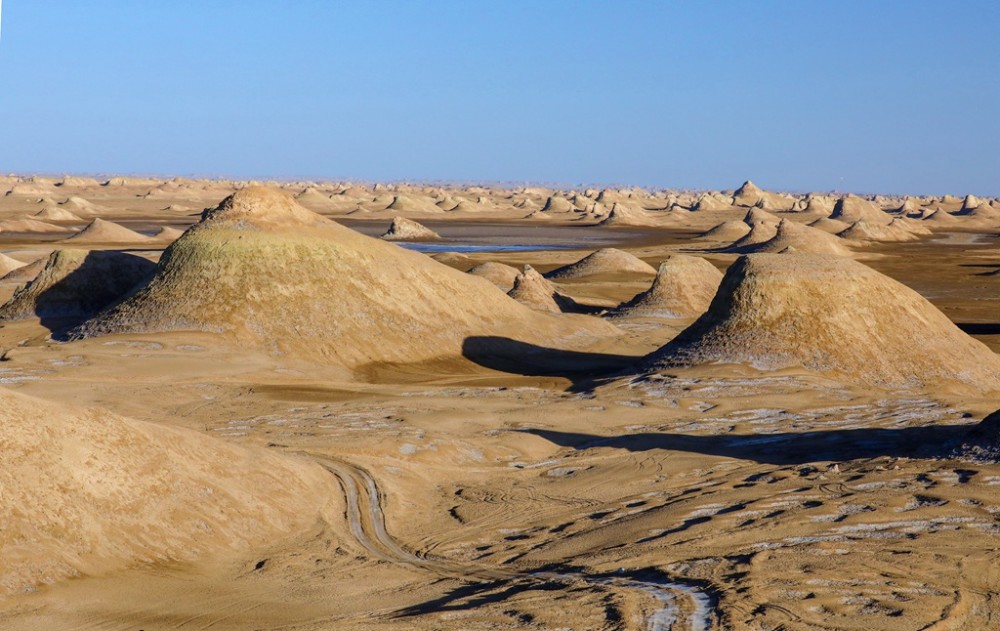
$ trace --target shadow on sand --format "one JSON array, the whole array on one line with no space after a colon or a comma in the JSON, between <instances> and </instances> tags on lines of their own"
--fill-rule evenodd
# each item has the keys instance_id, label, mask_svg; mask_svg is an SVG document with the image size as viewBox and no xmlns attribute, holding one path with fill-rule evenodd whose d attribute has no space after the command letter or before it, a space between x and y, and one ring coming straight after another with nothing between
<instances>
[{"instance_id":1,"label":"shadow on sand","mask_svg":"<svg viewBox=\"0 0 1000 631\"><path fill-rule=\"evenodd\" d=\"M582 352L548 348L503 337L484 336L467 338L463 343L463 356L481 366L508 373L529 376L563 377L571 381L570 391L579 392L590 390L606 382L640 360L641 356L620 355Z\"/></svg>"},{"instance_id":2,"label":"shadow on sand","mask_svg":"<svg viewBox=\"0 0 1000 631\"><path fill-rule=\"evenodd\" d=\"M41 325L48 329L55 340L66 340L68 331L127 295L137 284L145 280L156 268L156 264L142 257L122 252L93 250L88 253L75 269L36 294L33 303L33 314L39 317ZM49 270L45 268L39 276L25 287L23 291L31 291L34 284L47 282L44 277ZM13 317L28 317L31 313L18 313ZM72 256L66 252L60 256Z\"/></svg>"},{"instance_id":3,"label":"shadow on sand","mask_svg":"<svg viewBox=\"0 0 1000 631\"><path fill-rule=\"evenodd\" d=\"M853 429L749 435L694 435L663 433L642 433L608 437L582 433L574 433L540 429L525 429L521 431L539 436L559 446L582 450L599 447L623 449L634 452L657 450L670 450L749 460L772 465L794 465L831 461L837 462L881 457L946 458L971 441L995 439L998 434L998 414L994 413L976 425L945 425L890 429Z\"/></svg>"}]
</instances>

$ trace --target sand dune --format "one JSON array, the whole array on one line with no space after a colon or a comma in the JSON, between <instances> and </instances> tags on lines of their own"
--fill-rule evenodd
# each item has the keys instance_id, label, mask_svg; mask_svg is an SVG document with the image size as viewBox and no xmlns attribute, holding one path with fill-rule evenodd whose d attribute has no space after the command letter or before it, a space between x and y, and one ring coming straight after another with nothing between
<instances>
[{"instance_id":1,"label":"sand dune","mask_svg":"<svg viewBox=\"0 0 1000 631\"><path fill-rule=\"evenodd\" d=\"M53 205L48 205L31 216L43 221L78 222L83 221L80 217L65 208Z\"/></svg>"},{"instance_id":2,"label":"sand dune","mask_svg":"<svg viewBox=\"0 0 1000 631\"><path fill-rule=\"evenodd\" d=\"M27 218L25 219L13 219L0 221L0 232L48 234L72 232L72 229L55 225L34 219Z\"/></svg>"},{"instance_id":3,"label":"sand dune","mask_svg":"<svg viewBox=\"0 0 1000 631\"><path fill-rule=\"evenodd\" d=\"M18 260L6 255L7 254L0 253L0 279L11 272L26 265Z\"/></svg>"},{"instance_id":4,"label":"sand dune","mask_svg":"<svg viewBox=\"0 0 1000 631\"><path fill-rule=\"evenodd\" d=\"M0 593L24 592L70 577L104 574L130 566L193 561L205 555L242 551L300 533L315 523L325 507L322 498L337 492L330 476L319 467L231 445L192 432L128 420L100 410L69 410L5 390L0 390L0 446L5 456L0 462L0 486L5 490L0 515L4 527L0 532Z\"/></svg>"},{"instance_id":5,"label":"sand dune","mask_svg":"<svg viewBox=\"0 0 1000 631\"><path fill-rule=\"evenodd\" d=\"M115 223L97 218L78 233L64 241L75 244L144 244L149 242L151 238Z\"/></svg>"}]
</instances>

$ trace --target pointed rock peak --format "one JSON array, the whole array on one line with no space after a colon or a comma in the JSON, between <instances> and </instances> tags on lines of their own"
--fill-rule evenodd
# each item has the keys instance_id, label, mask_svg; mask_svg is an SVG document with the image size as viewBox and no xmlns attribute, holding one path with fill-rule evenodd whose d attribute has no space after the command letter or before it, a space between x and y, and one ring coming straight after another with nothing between
<instances>
[{"instance_id":1,"label":"pointed rock peak","mask_svg":"<svg viewBox=\"0 0 1000 631\"><path fill-rule=\"evenodd\" d=\"M417 222L403 217L395 217L388 229L380 238L384 240L395 241L416 241L439 240L441 237L436 232Z\"/></svg>"},{"instance_id":2,"label":"pointed rock peak","mask_svg":"<svg viewBox=\"0 0 1000 631\"><path fill-rule=\"evenodd\" d=\"M274 188L259 186L251 186L242 189L226 198L216 208L204 210L201 223L232 220L243 220L269 223L306 224L328 223L325 218L300 206L288 192Z\"/></svg>"}]
</instances>

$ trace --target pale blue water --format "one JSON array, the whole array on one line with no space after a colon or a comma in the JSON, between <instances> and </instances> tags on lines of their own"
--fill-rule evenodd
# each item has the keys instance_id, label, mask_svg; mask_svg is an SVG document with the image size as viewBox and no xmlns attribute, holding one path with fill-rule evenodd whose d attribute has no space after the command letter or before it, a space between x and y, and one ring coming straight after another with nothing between
<instances>
[{"instance_id":1,"label":"pale blue water","mask_svg":"<svg viewBox=\"0 0 1000 631\"><path fill-rule=\"evenodd\" d=\"M579 245L559 244L504 245L496 244L480 244L474 245L464 244L417 243L403 242L396 243L407 249L425 253L456 252L462 253L469 252L502 252L571 249L579 249Z\"/></svg>"}]
</instances>

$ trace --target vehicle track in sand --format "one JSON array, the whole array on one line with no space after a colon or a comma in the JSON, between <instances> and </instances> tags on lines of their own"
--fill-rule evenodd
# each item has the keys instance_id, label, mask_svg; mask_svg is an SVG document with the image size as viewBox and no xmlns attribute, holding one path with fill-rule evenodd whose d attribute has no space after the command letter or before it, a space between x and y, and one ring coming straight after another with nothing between
<instances>
[{"instance_id":1,"label":"vehicle track in sand","mask_svg":"<svg viewBox=\"0 0 1000 631\"><path fill-rule=\"evenodd\" d=\"M638 590L656 600L659 606L645 619L643 627L651 631L707 631L715 625L716 615L714 598L699 585L658 577L635 578L624 574L610 575L591 575L576 571L543 570L531 572L514 572L493 568L469 565L412 553L399 544L387 531L382 504L382 494L373 476L362 467L337 459L309 454L338 479L346 497L346 518L352 536L367 553L383 561L405 564L440 576L495 584L515 582L582 585L604 589Z\"/></svg>"}]
</instances>

